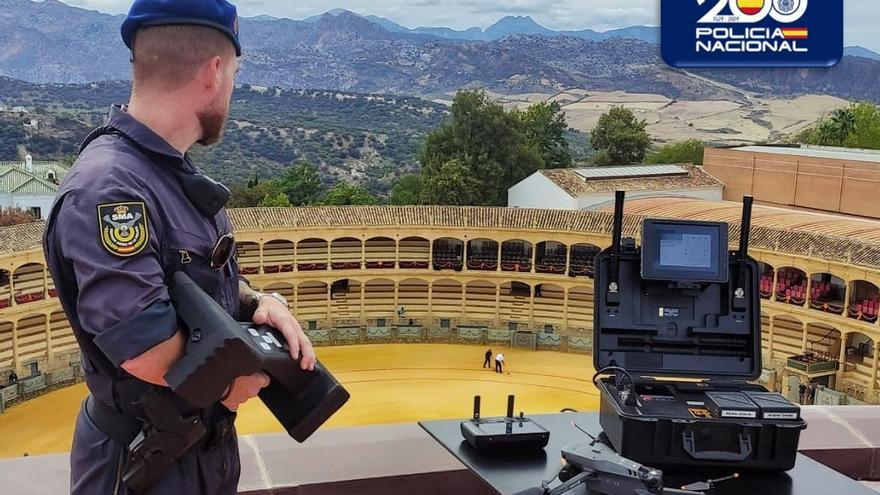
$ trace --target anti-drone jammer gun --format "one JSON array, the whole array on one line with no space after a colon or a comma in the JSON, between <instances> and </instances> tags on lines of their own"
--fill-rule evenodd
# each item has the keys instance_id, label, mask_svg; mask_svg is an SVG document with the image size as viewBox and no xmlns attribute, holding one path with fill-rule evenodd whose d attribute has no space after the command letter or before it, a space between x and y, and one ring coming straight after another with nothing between
<instances>
[{"instance_id":1,"label":"anti-drone jammer gun","mask_svg":"<svg viewBox=\"0 0 880 495\"><path fill-rule=\"evenodd\" d=\"M270 384L259 393L259 397L283 426L291 437L300 442L304 441L346 403L351 396L319 361L312 372L302 370L298 361L292 360L287 342L279 331L267 325L260 326L235 321L222 307L183 272L176 272L172 278L171 297L180 321L188 335L184 357L164 376L172 390L196 406L205 408L217 402L234 379L261 371L269 376Z\"/></svg>"}]
</instances>

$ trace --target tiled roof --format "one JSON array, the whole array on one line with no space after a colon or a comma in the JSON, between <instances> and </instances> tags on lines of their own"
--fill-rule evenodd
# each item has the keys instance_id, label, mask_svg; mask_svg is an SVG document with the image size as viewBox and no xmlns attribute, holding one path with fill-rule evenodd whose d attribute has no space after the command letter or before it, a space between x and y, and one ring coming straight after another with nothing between
<instances>
[{"instance_id":1,"label":"tiled roof","mask_svg":"<svg viewBox=\"0 0 880 495\"><path fill-rule=\"evenodd\" d=\"M607 234L611 231L612 215L608 212L524 209L491 207L389 206L349 206L343 207L271 208L232 209L228 212L237 230L261 231L295 229L301 233L310 229L350 227L354 229L365 227L400 227L486 228ZM880 227L880 222L755 206L750 245L755 248L810 256L820 259L880 269L880 228L869 228L868 223ZM628 235L638 235L642 220L647 217L673 217L725 221L731 224L731 244L738 242L739 205L735 203L721 203L673 198L649 198L629 201L624 231ZM0 228L0 253L39 249L43 223Z\"/></svg>"},{"instance_id":2,"label":"tiled roof","mask_svg":"<svg viewBox=\"0 0 880 495\"><path fill-rule=\"evenodd\" d=\"M600 192L613 192L618 190L633 191L656 190L668 190L702 188L722 188L723 184L719 180L708 173L700 166L682 164L675 166L685 170L687 174L676 174L665 176L650 175L642 177L618 178L611 176L607 178L594 178L586 179L577 172L581 169L551 169L539 171L546 177L572 197L577 197L584 194ZM621 175L629 168L636 172L647 167L641 166L631 167L613 167Z\"/></svg>"},{"instance_id":3,"label":"tiled roof","mask_svg":"<svg viewBox=\"0 0 880 495\"><path fill-rule=\"evenodd\" d=\"M36 222L32 223L19 225L8 227L0 227L0 253L6 253L26 251L42 248L41 243L44 227L44 222Z\"/></svg>"},{"instance_id":4,"label":"tiled roof","mask_svg":"<svg viewBox=\"0 0 880 495\"><path fill-rule=\"evenodd\" d=\"M48 195L55 195L59 186L35 175L16 168L8 168L4 169L0 166L0 193L11 194Z\"/></svg>"}]
</instances>

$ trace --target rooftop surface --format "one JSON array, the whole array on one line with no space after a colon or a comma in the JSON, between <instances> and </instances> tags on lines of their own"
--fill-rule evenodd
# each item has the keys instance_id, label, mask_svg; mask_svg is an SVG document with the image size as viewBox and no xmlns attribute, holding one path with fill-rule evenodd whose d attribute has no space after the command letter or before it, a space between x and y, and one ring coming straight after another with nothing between
<instances>
[{"instance_id":1,"label":"rooftop surface","mask_svg":"<svg viewBox=\"0 0 880 495\"><path fill-rule=\"evenodd\" d=\"M678 165L601 167L541 170L542 174L572 197L593 193L613 192L619 190L633 191L656 190L674 190L704 188L722 188L723 184L717 179L698 166L682 164Z\"/></svg>"},{"instance_id":2,"label":"rooftop surface","mask_svg":"<svg viewBox=\"0 0 880 495\"><path fill-rule=\"evenodd\" d=\"M371 228L384 229L422 227L460 231L467 228L509 231L512 239L521 231L576 233L611 234L612 214L607 212L528 209L493 207L415 206L349 206L345 207L265 208L232 209L228 212L237 230L264 231L295 229L316 236L321 230L352 227L353 231ZM751 247L800 255L807 255L820 259L876 269L880 268L880 221L789 210L756 205L751 232ZM686 218L729 222L731 226L730 243L738 242L738 228L741 206L737 203L663 197L631 200L623 227L626 235L639 235L642 221L645 217ZM0 254L40 249L43 223L0 228Z\"/></svg>"},{"instance_id":3,"label":"rooftop surface","mask_svg":"<svg viewBox=\"0 0 880 495\"><path fill-rule=\"evenodd\" d=\"M731 149L735 151L776 154L796 156L804 156L816 158L847 160L853 161L880 162L880 151L875 150L855 149L850 149L826 147L789 147L767 146L745 146Z\"/></svg>"}]
</instances>

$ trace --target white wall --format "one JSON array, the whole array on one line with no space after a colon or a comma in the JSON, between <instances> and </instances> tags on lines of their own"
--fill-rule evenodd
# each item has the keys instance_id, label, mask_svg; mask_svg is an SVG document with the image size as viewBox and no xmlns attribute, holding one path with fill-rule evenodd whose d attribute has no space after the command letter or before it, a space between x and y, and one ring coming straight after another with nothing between
<instances>
[{"instance_id":1,"label":"white wall","mask_svg":"<svg viewBox=\"0 0 880 495\"><path fill-rule=\"evenodd\" d=\"M13 195L5 193L0 195L0 208L4 208L16 206L20 207L26 210L33 207L38 207L41 211L41 219L46 219L50 212L54 199L54 195Z\"/></svg>"},{"instance_id":2,"label":"white wall","mask_svg":"<svg viewBox=\"0 0 880 495\"><path fill-rule=\"evenodd\" d=\"M676 189L668 190L657 190L627 191L626 198L628 200L647 197L681 197L705 200L717 202L722 200L723 193L723 189L721 186L713 188ZM583 210L597 210L613 204L616 197L613 192L595 193L577 198L577 208Z\"/></svg>"},{"instance_id":3,"label":"white wall","mask_svg":"<svg viewBox=\"0 0 880 495\"><path fill-rule=\"evenodd\" d=\"M510 188L508 194L508 207L571 210L575 209L577 205L576 200L556 185L540 172L537 172Z\"/></svg>"}]
</instances>

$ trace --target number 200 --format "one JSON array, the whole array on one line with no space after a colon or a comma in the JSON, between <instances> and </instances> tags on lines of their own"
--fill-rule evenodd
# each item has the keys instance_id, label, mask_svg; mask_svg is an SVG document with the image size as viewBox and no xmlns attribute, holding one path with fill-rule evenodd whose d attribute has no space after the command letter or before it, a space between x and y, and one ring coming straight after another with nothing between
<instances>
[{"instance_id":1,"label":"number 200","mask_svg":"<svg viewBox=\"0 0 880 495\"><path fill-rule=\"evenodd\" d=\"M738 0L713 0L717 3L697 22L702 23L757 23L762 21L769 15L775 20L781 23L790 23L796 21L802 17L807 8L809 0L791 0L799 5L794 10L786 14L779 11L776 7L777 0L765 0L760 11L751 15L743 13L738 4ZM717 21L716 18L721 17L727 17L721 15L726 3L733 15L738 20L733 21L728 19ZM697 0L701 6L708 0Z\"/></svg>"}]
</instances>

